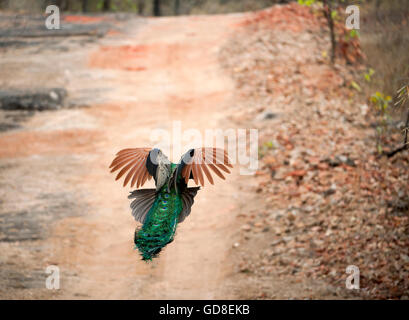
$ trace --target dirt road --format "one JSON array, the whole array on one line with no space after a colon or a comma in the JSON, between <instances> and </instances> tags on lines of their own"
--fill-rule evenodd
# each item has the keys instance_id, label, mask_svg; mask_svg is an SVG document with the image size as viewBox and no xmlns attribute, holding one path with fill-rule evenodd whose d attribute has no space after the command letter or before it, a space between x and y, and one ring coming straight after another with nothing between
<instances>
[{"instance_id":1,"label":"dirt road","mask_svg":"<svg viewBox=\"0 0 409 320\"><path fill-rule=\"evenodd\" d=\"M191 299L234 298L235 288L226 280L232 266L228 256L235 228L237 209L246 198L238 198L239 175L237 170L224 182L218 180L214 186L206 186L197 197L191 216L179 227L176 238L154 263L145 264L133 248L133 234L136 224L129 211L128 188L123 188L108 171L108 166L115 153L124 147L152 146L151 135L153 129L172 130L173 120L181 121L182 129L196 128L200 130L232 126L226 119L233 85L230 79L219 67L218 50L231 32L240 15L168 18L127 21L122 33L116 33L95 42L88 43L81 39L60 39L57 45L42 48L41 52L29 47L2 52L0 84L12 87L65 86L74 105L87 106L32 114L16 129L0 133L0 181L1 187L0 298L68 298L147 299L154 298ZM57 264L61 273L61 289L45 290L45 267Z\"/></svg>"}]
</instances>

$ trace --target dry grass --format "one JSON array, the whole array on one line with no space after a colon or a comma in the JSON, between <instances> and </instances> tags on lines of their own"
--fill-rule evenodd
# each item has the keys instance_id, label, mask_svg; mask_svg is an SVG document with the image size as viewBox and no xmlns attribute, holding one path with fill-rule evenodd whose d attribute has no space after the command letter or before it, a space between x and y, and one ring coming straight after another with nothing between
<instances>
[{"instance_id":1,"label":"dry grass","mask_svg":"<svg viewBox=\"0 0 409 320\"><path fill-rule=\"evenodd\" d=\"M384 97L395 97L398 90L405 84L409 84L409 2L406 0L375 0L365 4L361 8L361 46L363 51L366 56L366 65L376 71L368 82L363 79L359 82L363 84L363 98L366 99L377 92L381 92ZM395 102L392 98L386 110L386 114L378 110L373 114L376 118L377 125L376 125L379 150L389 151L394 149L402 144L403 138L401 130L406 122L408 105L397 108L393 108Z\"/></svg>"},{"instance_id":2,"label":"dry grass","mask_svg":"<svg viewBox=\"0 0 409 320\"><path fill-rule=\"evenodd\" d=\"M376 71L369 86L369 90L376 91L380 91L387 95L393 96L402 85L403 81L409 82L409 14L409 2L406 0L384 0L379 2L379 6L377 6L375 0L363 8L361 20L361 42L363 50L367 58L367 64Z\"/></svg>"}]
</instances>

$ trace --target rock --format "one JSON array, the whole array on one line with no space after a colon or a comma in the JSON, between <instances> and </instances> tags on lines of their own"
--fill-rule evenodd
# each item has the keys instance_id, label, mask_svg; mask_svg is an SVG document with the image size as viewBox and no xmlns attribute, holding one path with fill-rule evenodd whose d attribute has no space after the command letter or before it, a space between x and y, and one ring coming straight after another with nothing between
<instances>
[{"instance_id":1,"label":"rock","mask_svg":"<svg viewBox=\"0 0 409 320\"><path fill-rule=\"evenodd\" d=\"M369 108L367 104L364 104L360 106L361 114L363 116L367 116L365 115L369 112L368 111Z\"/></svg>"},{"instance_id":2,"label":"rock","mask_svg":"<svg viewBox=\"0 0 409 320\"><path fill-rule=\"evenodd\" d=\"M289 176L298 177L302 177L308 172L305 170L296 170L292 171L287 174Z\"/></svg>"},{"instance_id":3,"label":"rock","mask_svg":"<svg viewBox=\"0 0 409 320\"><path fill-rule=\"evenodd\" d=\"M0 109L9 110L33 110L37 111L46 110L54 110L62 108L64 105L65 99L67 95L67 91L63 88L53 88L51 89L44 89L24 91L18 90L0 91Z\"/></svg>"},{"instance_id":4,"label":"rock","mask_svg":"<svg viewBox=\"0 0 409 320\"><path fill-rule=\"evenodd\" d=\"M336 159L340 162L349 166L354 167L356 166L355 162L351 159L350 158L343 155L339 155L341 156L337 156Z\"/></svg>"},{"instance_id":5,"label":"rock","mask_svg":"<svg viewBox=\"0 0 409 320\"><path fill-rule=\"evenodd\" d=\"M274 241L271 243L271 246L275 246L283 242L283 239L278 239Z\"/></svg>"},{"instance_id":6,"label":"rock","mask_svg":"<svg viewBox=\"0 0 409 320\"><path fill-rule=\"evenodd\" d=\"M271 111L267 110L263 112L259 114L258 114L255 120L260 121L265 120L269 120L273 119L277 117L277 114L276 114Z\"/></svg>"},{"instance_id":7,"label":"rock","mask_svg":"<svg viewBox=\"0 0 409 320\"><path fill-rule=\"evenodd\" d=\"M409 256L404 254L400 254L400 258L406 263L409 263Z\"/></svg>"},{"instance_id":8,"label":"rock","mask_svg":"<svg viewBox=\"0 0 409 320\"><path fill-rule=\"evenodd\" d=\"M354 161L348 157L343 155L338 155L333 158L334 159L328 158L327 158L322 161L328 163L328 165L332 167L336 167L342 164L349 165L347 166L355 167L356 165Z\"/></svg>"}]
</instances>

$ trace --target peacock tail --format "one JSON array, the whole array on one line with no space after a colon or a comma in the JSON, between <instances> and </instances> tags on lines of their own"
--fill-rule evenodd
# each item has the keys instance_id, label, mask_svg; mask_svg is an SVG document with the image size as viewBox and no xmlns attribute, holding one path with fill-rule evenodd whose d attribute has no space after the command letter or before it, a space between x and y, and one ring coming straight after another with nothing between
<instances>
[{"instance_id":1,"label":"peacock tail","mask_svg":"<svg viewBox=\"0 0 409 320\"><path fill-rule=\"evenodd\" d=\"M167 182L158 193L156 198L151 208L148 212L146 219L141 229L135 232L135 249L137 248L141 253L143 260L151 260L159 254L162 249L173 240L178 222L178 218L182 210L182 199L177 193L175 189L168 190Z\"/></svg>"}]
</instances>

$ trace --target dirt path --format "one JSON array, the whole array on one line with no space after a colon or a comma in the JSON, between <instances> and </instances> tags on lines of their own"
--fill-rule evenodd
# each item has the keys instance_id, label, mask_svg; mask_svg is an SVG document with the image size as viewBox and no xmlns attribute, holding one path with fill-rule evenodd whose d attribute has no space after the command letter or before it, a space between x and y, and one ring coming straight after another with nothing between
<instances>
[{"instance_id":1,"label":"dirt path","mask_svg":"<svg viewBox=\"0 0 409 320\"><path fill-rule=\"evenodd\" d=\"M109 298L131 299L168 298L179 299L234 298L234 292L225 278L231 270L231 263L226 258L231 247L238 202L238 172L234 172L226 182L218 181L215 186L205 187L197 198L192 215L179 227L175 241L166 248L159 259L150 264L143 263L133 248L133 232L136 224L130 213L127 195L130 189L122 187L106 169L115 154L120 148L153 145L150 136L153 129L172 130L173 120L181 121L183 129L223 128L230 125L225 118L232 88L232 81L219 67L218 52L239 16L222 16L167 18L128 22L124 33L105 38L97 43L85 44L73 41L59 44L70 46L69 51L47 49L39 55L24 47L19 53L11 52L3 54L1 83L15 86L42 83L50 86L65 85L71 95L71 100L90 107L39 113L25 122L22 128L0 134L0 164L2 239L0 243L1 262L0 298ZM59 265L61 274L61 290L54 291L44 289L44 269L50 264Z\"/></svg>"}]
</instances>

